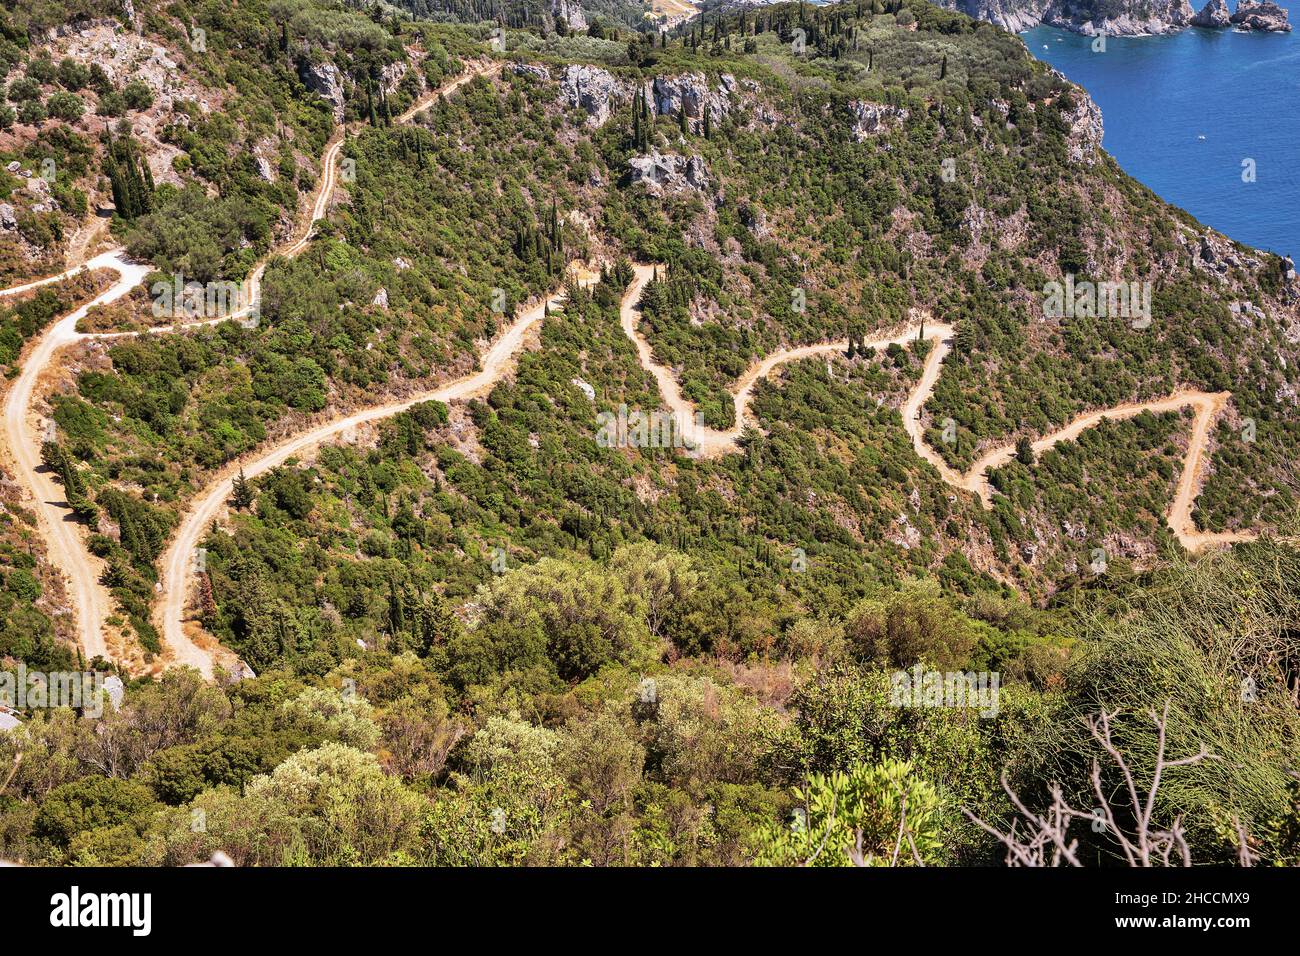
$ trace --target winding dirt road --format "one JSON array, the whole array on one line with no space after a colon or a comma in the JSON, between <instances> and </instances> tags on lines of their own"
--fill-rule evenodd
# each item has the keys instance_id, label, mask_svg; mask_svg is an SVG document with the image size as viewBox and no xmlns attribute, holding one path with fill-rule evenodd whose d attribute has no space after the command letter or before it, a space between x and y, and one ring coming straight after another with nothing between
<instances>
[{"instance_id":1,"label":"winding dirt road","mask_svg":"<svg viewBox=\"0 0 1300 956\"><path fill-rule=\"evenodd\" d=\"M37 503L38 530L46 542L50 560L64 575L73 604L80 644L87 658L109 655L104 624L113 605L110 593L99 583L104 563L87 552L74 518L60 487L40 463L40 448L46 437L31 407L36 386L62 348L80 340L116 338L142 334L138 332L77 332L77 324L95 306L106 305L127 294L144 280L152 268L128 261L120 248L103 254L63 272L0 290L0 297L15 295L65 280L85 269L105 268L117 272L118 280L106 291L52 325L28 345L19 377L9 386L3 405L3 434L6 453L21 484ZM272 251L254 267L245 286L246 304L228 315L149 328L151 334L179 331L246 317L259 303L262 276L272 256L293 257L309 246L314 224L325 217L339 181L339 156L346 137L342 128L329 141L321 158L322 171L306 221L289 243ZM481 61L470 63L464 74L419 98L397 121L405 122L471 80L500 72L501 63ZM211 677L213 652L203 651L182 635L180 640L166 642L177 663L192 664Z\"/></svg>"},{"instance_id":2,"label":"winding dirt road","mask_svg":"<svg viewBox=\"0 0 1300 956\"><path fill-rule=\"evenodd\" d=\"M1252 532L1206 532L1196 529L1191 514L1202 479L1212 422L1230 399L1230 392L1210 393L1183 389L1170 396L1141 403L1131 403L1082 414L1063 427L1032 442L1034 453L1041 454L1062 441L1071 441L1104 420L1125 420L1146 411L1158 413L1194 408L1195 419L1175 498L1164 518L1185 549L1195 552L1210 546L1253 540L1257 535ZM914 325L895 335L866 343L877 350L894 343L902 345L921 337L935 342L927 356L921 376L899 410L916 453L932 465L948 485L977 495L986 508L992 508L993 492L988 472L1009 462L1015 455L1015 442L995 446L985 451L965 474L951 467L925 439L926 426L921 411L932 395L944 362L952 347L954 327L943 323L928 322ZM696 455L714 457L739 451L738 440L747 423L754 385L787 362L847 351L846 340L777 351L752 365L732 388L736 424L726 431L697 427L690 431L696 441ZM621 308L621 327L636 345L640 365L655 378L665 405L683 422L691 421L696 410L684 397L672 371L654 361L652 347L639 330L638 304L645 285L653 278L655 266L636 266L636 275Z\"/></svg>"},{"instance_id":3,"label":"winding dirt road","mask_svg":"<svg viewBox=\"0 0 1300 956\"><path fill-rule=\"evenodd\" d=\"M51 562L64 574L77 616L79 640L87 660L97 656L109 657L103 624L112 606L111 598L99 581L103 563L87 552L74 517L60 485L42 465L40 451L45 436L31 407L35 386L56 353L66 345L86 336L76 330L77 323L95 306L108 304L129 293L150 271L148 267L127 262L120 250L100 255L86 263L87 269L105 268L117 272L118 280L108 289L73 312L47 327L24 358L20 376L9 387L3 405L3 432L6 449L17 477L35 501L39 532L45 540ZM58 277L27 284L26 289L45 284L77 271L72 270Z\"/></svg>"},{"instance_id":4,"label":"winding dirt road","mask_svg":"<svg viewBox=\"0 0 1300 956\"><path fill-rule=\"evenodd\" d=\"M220 517L231 496L233 479L242 468L246 477L251 479L281 465L291 457L302 454L354 427L390 417L425 401L457 402L482 395L512 370L528 331L541 322L547 309L561 308L563 297L556 295L522 312L484 354L480 371L423 393L356 411L300 433L276 446L231 464L197 496L197 503L187 512L162 559L162 586L158 608L158 626L177 663L193 665L209 678L213 672L211 654L198 646L186 632L185 611L193 587L198 545L212 522Z\"/></svg>"},{"instance_id":5,"label":"winding dirt road","mask_svg":"<svg viewBox=\"0 0 1300 956\"><path fill-rule=\"evenodd\" d=\"M197 495L164 554L155 613L172 663L193 666L211 678L215 659L229 655L223 648L203 648L187 633L185 613L192 588L197 547L210 524L221 517L232 491L231 482L241 467L248 478L258 476L356 426L384 419L425 401L453 402L481 395L510 372L528 334L563 298L555 296L521 312L482 356L480 371L417 395L355 411L309 429L231 465ZM85 551L59 487L39 468L40 437L29 408L36 383L60 347L83 338L109 338L140 333L78 333L76 323L94 306L120 298L142 281L149 268L127 262L118 251L96 257L85 265L115 270L120 278L109 290L49 328L36 342L4 402L4 435L21 479L35 497L52 559L69 577L79 613L79 632L86 655L107 654L102 627L112 600L98 583L99 563ZM1250 532L1208 533L1195 530L1190 516L1204 468L1210 425L1231 396L1188 390L1162 399L1085 413L1062 428L1032 442L1038 454L1108 419L1125 419L1145 411L1164 412L1191 406L1197 413L1178 489L1165 520L1185 547L1191 550L1255 538ZM899 410L916 453L935 467L947 484L978 496L985 507L992 507L993 493L987 473L1014 457L1014 443L989 448L966 473L955 471L926 440L922 409L932 394L952 344L953 328L945 323L925 322L867 343L875 348L907 343L921 336L933 343L918 380ZM845 352L847 340L783 349L754 363L732 387L736 424L725 430L691 427L696 456L713 457L736 452L743 429L752 422L749 409L756 384L789 362ZM695 408L684 396L673 372L655 361L652 347L639 330L639 301L656 268L639 264L621 305L620 325L636 347L639 363L656 381L664 404L684 423L694 420ZM345 140L341 132L328 144L322 159L322 177L304 230L274 255L294 256L308 246L313 223L325 217L338 181L338 157ZM403 123L474 77L497 73L501 63L479 63L453 82L426 95L397 119ZM155 328L150 332L169 332L247 315L252 305L222 318ZM68 277L73 270L0 292L0 296L21 292ZM266 259L250 273L251 303L258 299ZM195 633L202 633L197 622L189 623Z\"/></svg>"},{"instance_id":6,"label":"winding dirt road","mask_svg":"<svg viewBox=\"0 0 1300 956\"><path fill-rule=\"evenodd\" d=\"M542 320L546 305L556 309L563 300L557 296L522 313L484 354L480 372L418 395L357 411L306 431L229 467L199 495L197 504L188 512L164 558L162 599L159 606L160 628L178 663L188 663L210 676L213 661L186 633L185 612L193 586L194 554L209 525L220 517L232 493L232 479L242 466L247 477L260 475L358 425L381 420L429 399L450 402L482 395L511 370L528 331ZM1184 546L1193 551L1212 545L1252 539L1252 533L1207 534L1194 529L1190 516L1204 461L1211 423L1230 395L1187 391L1162 399L1083 414L1062 428L1032 443L1038 454L1061 442L1073 440L1105 419L1125 419L1147 410L1159 413L1193 406L1197 415L1175 501L1166 519ZM949 485L977 495L986 508L993 504L987 472L1009 461L1016 451L1013 443L991 448L964 474L950 467L926 441L921 410L931 395L952 344L953 327L945 323L925 322L867 343L876 349L910 342L921 336L935 343L928 355L921 376L900 409L905 428L918 454L933 465ZM754 363L732 388L736 424L725 430L695 427L689 433L697 443L693 453L704 458L737 452L744 427L751 422L749 410L756 384L789 362L845 352L847 340L780 350ZM695 407L685 399L671 370L655 362L650 344L639 331L639 303L646 284L654 277L655 266L638 266L620 307L620 324L637 349L639 364L654 377L665 405L683 422L694 420Z\"/></svg>"}]
</instances>

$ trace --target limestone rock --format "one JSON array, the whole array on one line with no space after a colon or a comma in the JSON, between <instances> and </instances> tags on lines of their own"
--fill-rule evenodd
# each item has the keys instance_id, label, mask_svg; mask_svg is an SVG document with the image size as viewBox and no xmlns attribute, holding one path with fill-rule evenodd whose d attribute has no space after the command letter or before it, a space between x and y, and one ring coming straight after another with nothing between
<instances>
[{"instance_id":1,"label":"limestone rock","mask_svg":"<svg viewBox=\"0 0 1300 956\"><path fill-rule=\"evenodd\" d=\"M1290 32L1292 28L1288 20L1288 12L1270 0L1260 0L1256 2L1249 0L1240 0L1236 10L1229 19L1231 23L1243 29L1270 32Z\"/></svg>"},{"instance_id":2,"label":"limestone rock","mask_svg":"<svg viewBox=\"0 0 1300 956\"><path fill-rule=\"evenodd\" d=\"M701 124L707 109L711 123L716 125L724 119L731 109L731 98L736 85L734 77L724 76L716 89L711 89L705 76L701 73L692 73L671 77L655 77L651 92L655 110L662 116L677 116L684 111L688 121Z\"/></svg>"},{"instance_id":3,"label":"limestone rock","mask_svg":"<svg viewBox=\"0 0 1300 956\"><path fill-rule=\"evenodd\" d=\"M1191 25L1208 28L1227 28L1230 24L1231 13L1226 0L1210 0L1191 20Z\"/></svg>"},{"instance_id":4,"label":"limestone rock","mask_svg":"<svg viewBox=\"0 0 1300 956\"><path fill-rule=\"evenodd\" d=\"M581 6L578 0L551 0L550 10L554 18L558 21L563 20L571 32L588 30L588 24Z\"/></svg>"},{"instance_id":5,"label":"limestone rock","mask_svg":"<svg viewBox=\"0 0 1300 956\"><path fill-rule=\"evenodd\" d=\"M628 162L632 182L644 184L653 192L680 191L688 188L702 190L708 185L708 173L702 157L696 155L685 157L674 154L663 154L653 150L649 155L631 157Z\"/></svg>"},{"instance_id":6,"label":"limestone rock","mask_svg":"<svg viewBox=\"0 0 1300 956\"><path fill-rule=\"evenodd\" d=\"M907 119L910 113L904 108L861 101L853 101L850 106L854 119L852 134L856 142L862 142Z\"/></svg>"},{"instance_id":7,"label":"limestone rock","mask_svg":"<svg viewBox=\"0 0 1300 956\"><path fill-rule=\"evenodd\" d=\"M975 19L991 22L1011 32L1020 33L1044 24L1086 35L1133 36L1175 32L1191 24L1194 12L1187 0L1117 0L1110 15L1093 19L1092 5L1079 0L937 0L940 6L960 11Z\"/></svg>"},{"instance_id":8,"label":"limestone rock","mask_svg":"<svg viewBox=\"0 0 1300 956\"><path fill-rule=\"evenodd\" d=\"M548 81L552 78L549 69L543 65L524 63L514 63L510 65L510 71L516 75L531 76L539 80Z\"/></svg>"},{"instance_id":9,"label":"limestone rock","mask_svg":"<svg viewBox=\"0 0 1300 956\"><path fill-rule=\"evenodd\" d=\"M583 65L571 65L566 67L561 80L560 98L569 106L582 108L588 115L588 123L593 126L601 126L608 120L612 112L614 99L622 99L623 90L611 73L601 68Z\"/></svg>"},{"instance_id":10,"label":"limestone rock","mask_svg":"<svg viewBox=\"0 0 1300 956\"><path fill-rule=\"evenodd\" d=\"M305 63L300 67L300 77L308 89L325 99L331 106L336 122L342 122L344 117L344 96L341 75L337 67L332 63L325 62L317 64Z\"/></svg>"},{"instance_id":11,"label":"limestone rock","mask_svg":"<svg viewBox=\"0 0 1300 956\"><path fill-rule=\"evenodd\" d=\"M382 68L379 77L379 84L385 95L390 96L395 92L408 70L407 64L403 61L397 61Z\"/></svg>"}]
</instances>

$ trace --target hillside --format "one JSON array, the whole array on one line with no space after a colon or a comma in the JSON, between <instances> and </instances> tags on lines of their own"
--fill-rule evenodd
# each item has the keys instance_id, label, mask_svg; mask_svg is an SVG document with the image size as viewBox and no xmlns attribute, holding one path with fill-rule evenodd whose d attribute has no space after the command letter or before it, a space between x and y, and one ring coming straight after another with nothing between
<instances>
[{"instance_id":1,"label":"hillside","mask_svg":"<svg viewBox=\"0 0 1300 956\"><path fill-rule=\"evenodd\" d=\"M918 863L992 863L1004 849L961 810L1007 825L1014 814L998 778L1038 801L1059 781L1071 800L1092 800L1086 768L1100 750L1079 719L1115 709L1122 753L1150 779L1154 707L1179 753L1205 746L1226 759L1219 772L1193 771L1160 794L1161 825L1181 814L1197 861L1231 862L1242 839L1268 861L1294 862L1294 652L1295 534L1300 285L1289 263L1220 236L1130 179L1104 151L1100 111L1007 32L921 1L723 8L657 33L623 7L585 6L586 30L561 10L503 9L503 36L476 5L406 4L401 10L322 0L248 0L240 3L20 4L2 22L6 89L21 108L0 142L0 163L31 170L58 148L50 202L29 179L10 185L6 288L118 244L152 272L140 281L94 273L0 302L11 391L32 383L7 442L32 445L67 498L35 510L74 529L86 555L54 569L41 558L39 516L0 527L5 600L18 616L0 637L5 662L51 665L89 627L130 682L127 706L95 719L34 711L0 751L28 753L0 802L0 856L63 864L192 862L221 849L241 864L788 864L809 859L831 795L864 801L857 834L874 862L888 860L901 800L912 807ZM994 708L899 706L895 675L914 666L1002 675ZM90 566L111 610L59 623L58 573L83 586ZM240 310L177 307L185 283L252 294ZM77 318L72 311L114 281L126 294ZM1122 282L1122 314L1082 290ZM668 433L637 431L661 408L674 411ZM824 862L852 863L851 831ZM45 774L34 768L51 753L73 755ZM305 802L303 778L332 796ZM350 808L320 827L323 806Z\"/></svg>"}]
</instances>

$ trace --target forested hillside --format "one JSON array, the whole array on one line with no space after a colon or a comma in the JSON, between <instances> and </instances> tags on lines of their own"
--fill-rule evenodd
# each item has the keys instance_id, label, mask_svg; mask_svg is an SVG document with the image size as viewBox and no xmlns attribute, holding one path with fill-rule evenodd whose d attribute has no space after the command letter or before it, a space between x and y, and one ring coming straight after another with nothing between
<instances>
[{"instance_id":1,"label":"forested hillside","mask_svg":"<svg viewBox=\"0 0 1300 956\"><path fill-rule=\"evenodd\" d=\"M1044 809L1057 783L1072 807L1094 811L1093 760L1109 794L1130 770L1145 793L1162 760L1205 754L1164 774L1151 827L1176 834L1197 862L1297 862L1295 638L1300 562L1295 546L1299 289L1290 264L1217 235L1128 178L1101 148L1101 117L1084 93L1033 60L1015 36L919 0L723 9L661 34L618 6L585 5L587 30L526 8L269 0L82 5L22 1L0 21L10 124L0 135L0 165L34 168L56 148L55 204L13 180L2 284L61 270L83 228L155 268L132 293L82 319L83 330L142 334L72 340L41 387L45 464L58 475L131 642L114 665L129 680L124 703L99 717L35 708L1 738L0 858L59 864L188 864L221 850L239 864L929 865L1001 862L1018 798ZM49 670L75 660L56 582L17 495L0 524L0 660ZM165 550L195 501L223 475L237 472L228 504L204 532L187 619L196 641L218 642L246 666L209 682L172 662L158 625ZM1038 454L1030 442L1094 411L1186 392L1230 393L1212 431L1193 517L1201 530L1264 537L1224 553L1186 554L1166 517L1196 442L1190 408L1106 421ZM656 266L635 304L637 328L709 428L745 427L731 454L604 442L600 422L667 401L625 324L637 263ZM94 274L0 301L0 360L17 375L25 346L105 283ZM261 284L256 317L169 331L156 291L173 280ZM1045 288L1063 280L1150 283L1150 318L1044 310ZM464 401L415 400L474 371L523 308L563 289L504 374ZM897 677L914 669L999 675L992 706L900 704ZM238 469L312 426L404 398L415 402L246 477ZM1085 863L1114 862L1141 823L1118 797L1110 830L1067 819ZM737 422L736 382L778 349L845 340L850 343L758 378L748 420ZM157 84L92 73L108 42L174 66ZM935 322L955 329L919 416L933 460L918 455L903 410L932 365ZM1017 439L1016 456L990 473L990 507L945 475ZM915 325L921 334L876 350L857 343ZM273 255L298 230L309 236L293 254Z\"/></svg>"}]
</instances>

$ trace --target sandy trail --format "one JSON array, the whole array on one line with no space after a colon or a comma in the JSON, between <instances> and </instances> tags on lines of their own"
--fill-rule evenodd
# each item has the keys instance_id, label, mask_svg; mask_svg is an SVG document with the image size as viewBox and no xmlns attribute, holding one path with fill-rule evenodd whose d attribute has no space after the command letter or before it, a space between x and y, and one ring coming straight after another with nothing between
<instances>
[{"instance_id":1,"label":"sandy trail","mask_svg":"<svg viewBox=\"0 0 1300 956\"><path fill-rule=\"evenodd\" d=\"M192 582L198 545L214 520L219 520L233 491L232 480L242 468L246 477L251 479L283 464L290 458L312 450L352 428L396 415L422 402L434 400L444 402L464 400L484 394L512 370L529 331L541 322L546 311L562 307L563 297L556 295L523 311L484 353L479 372L409 397L357 411L297 434L279 445L230 465L197 497L197 502L183 519L176 534L163 557L163 575L158 614L165 644L173 650L177 662L192 665L211 678L213 665L210 655L196 645L185 632L184 619Z\"/></svg>"},{"instance_id":2,"label":"sandy trail","mask_svg":"<svg viewBox=\"0 0 1300 956\"><path fill-rule=\"evenodd\" d=\"M1034 452L1039 455L1062 441L1072 441L1104 420L1125 420L1146 411L1161 413L1192 407L1196 415L1175 498L1164 518L1185 549L1195 552L1213 546L1256 539L1254 532L1205 532L1197 530L1190 516L1203 476L1211 424L1230 399L1230 394L1182 390L1168 397L1083 413L1061 428L1032 442ZM900 408L904 426L918 455L933 466L948 485L977 495L986 508L992 507L994 493L987 474L1015 456L1015 442L988 448L965 474L951 467L925 439L926 426L921 411L932 395L944 362L952 347L953 327L943 323L927 322L866 344L877 349L896 343L902 345L921 337L936 343L927 355L921 377ZM781 350L753 364L732 388L736 425L721 431L697 426L689 432L696 441L695 453L707 458L739 451L738 440L748 420L754 385L787 362L847 351L847 340ZM654 276L655 266L637 266L635 278L621 306L621 327L636 345L640 365L655 378L664 403L682 423L691 422L696 408L685 399L672 371L654 361L652 347L640 332L638 306L644 287Z\"/></svg>"},{"instance_id":3,"label":"sandy trail","mask_svg":"<svg viewBox=\"0 0 1300 956\"><path fill-rule=\"evenodd\" d=\"M119 279L108 290L49 327L29 345L19 378L11 384L3 402L5 449L18 478L36 502L40 531L47 544L50 560L66 577L76 616L80 643L87 658L109 655L103 625L113 605L110 593L99 582L103 562L88 553L60 486L42 468L39 451L46 435L30 409L37 384L61 348L79 340L120 338L141 333L78 333L76 324L94 307L116 301L141 283L152 268L129 262L118 248L58 274L0 290L0 298L62 281L84 269L106 268L117 272ZM338 159L346 136L342 127L330 139L321 158L322 172L308 216L292 241L269 254L254 267L245 286L247 304L229 314L210 319L187 321L149 329L149 333L165 333L244 318L258 306L262 276L272 256L293 257L309 246L314 224L325 217L339 181ZM492 75L502 69L499 63L480 61L471 63L465 73L419 99L398 121L404 123L423 109L478 76ZM182 634L180 639L166 644L176 663L192 664L211 677L213 652L202 650ZM101 222L80 239L79 246L83 250L98 232Z\"/></svg>"},{"instance_id":4,"label":"sandy trail","mask_svg":"<svg viewBox=\"0 0 1300 956\"><path fill-rule=\"evenodd\" d=\"M392 416L426 400L459 401L483 394L510 372L530 330L563 301L557 295L522 312L482 356L480 371L426 392L342 415L228 467L196 497L163 557L163 573L155 612L173 663L193 666L211 678L215 651L199 647L185 631L185 614L197 545L211 523L222 515L240 467L252 479L352 428ZM109 290L46 330L31 351L22 373L5 398L4 433L21 478L37 499L53 561L68 574L79 610L79 631L87 656L107 653L101 625L112 602L98 581L98 563L84 550L58 485L38 471L41 440L29 411L34 385L59 347L82 338L110 338L141 333L77 333L75 324L94 306L120 298L142 281L149 268L126 262L119 250L95 258L85 265L114 269L120 278ZM1196 418L1176 496L1165 519L1188 550L1255 538L1250 532L1207 533L1195 530L1190 516L1203 472L1211 423L1231 396L1187 390L1163 399L1086 413L1032 444L1038 454L1108 419L1126 419L1143 411L1164 412L1193 406ZM934 342L919 379L900 408L904 426L918 455L934 466L947 484L977 495L986 508L993 504L988 472L1013 458L1014 443L988 449L965 474L954 470L926 441L922 409L932 394L952 344L952 326L928 321L867 343L877 349L922 338ZM789 362L845 352L847 340L780 350L754 363L732 388L736 423L727 430L687 427L698 456L713 457L736 452L743 429L752 422L749 410L756 384ZM695 407L686 400L672 371L654 361L653 350L639 330L639 301L656 267L639 264L620 308L620 325L636 347L639 363L656 381L664 404L685 424L694 420ZM328 144L322 159L322 177L305 227L297 238L274 254L293 257L307 247L314 223L325 216L338 181L337 160L344 141L342 131ZM397 119L405 123L436 100L478 76L499 72L500 63L476 63L464 75L423 97ZM254 307L250 306L218 319L154 328L151 332L169 332L244 316ZM77 270L0 291L0 297L59 281ZM250 274L251 304L257 301L266 259Z\"/></svg>"},{"instance_id":5,"label":"sandy trail","mask_svg":"<svg viewBox=\"0 0 1300 956\"><path fill-rule=\"evenodd\" d=\"M20 375L10 386L3 405L3 432L6 449L18 479L35 501L39 530L46 542L49 558L68 580L68 592L76 612L80 644L87 659L109 655L102 625L112 606L111 596L99 582L102 563L86 551L76 522L61 487L42 466L40 449L46 435L31 408L35 386L58 350L83 336L75 330L77 323L92 307L109 303L129 293L147 274L150 268L125 261L120 250L98 256L85 264L89 269L104 268L118 272L118 279L109 289L50 326L37 339L24 358Z\"/></svg>"}]
</instances>

